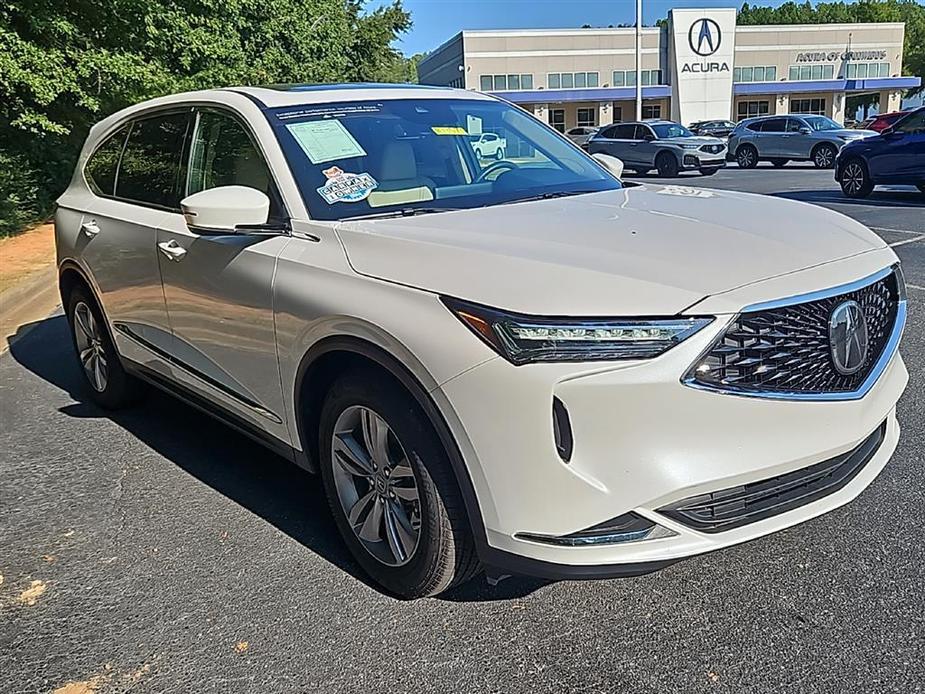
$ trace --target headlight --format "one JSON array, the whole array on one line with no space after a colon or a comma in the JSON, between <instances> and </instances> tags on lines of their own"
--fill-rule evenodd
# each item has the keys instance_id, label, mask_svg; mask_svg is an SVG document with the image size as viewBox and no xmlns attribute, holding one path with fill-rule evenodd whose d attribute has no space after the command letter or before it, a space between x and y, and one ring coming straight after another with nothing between
<instances>
[{"instance_id":1,"label":"headlight","mask_svg":"<svg viewBox=\"0 0 925 694\"><path fill-rule=\"evenodd\" d=\"M509 313L444 297L443 302L467 327L497 352L515 365L537 362L605 361L650 358L662 354L700 330L712 321L712 317L642 319L535 317Z\"/></svg>"},{"instance_id":2,"label":"headlight","mask_svg":"<svg viewBox=\"0 0 925 694\"><path fill-rule=\"evenodd\" d=\"M699 148L701 146L698 144L682 144L682 148L684 149L695 150Z\"/></svg>"}]
</instances>

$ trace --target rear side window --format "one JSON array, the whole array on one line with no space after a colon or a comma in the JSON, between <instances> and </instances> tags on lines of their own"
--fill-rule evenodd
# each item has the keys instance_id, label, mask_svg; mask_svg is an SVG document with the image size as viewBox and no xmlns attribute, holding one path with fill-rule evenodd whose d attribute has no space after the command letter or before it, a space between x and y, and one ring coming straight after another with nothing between
<instances>
[{"instance_id":1,"label":"rear side window","mask_svg":"<svg viewBox=\"0 0 925 694\"><path fill-rule=\"evenodd\" d=\"M85 167L85 178L90 188L96 195L113 196L119 161L128 131L128 126L123 126L103 142L91 155Z\"/></svg>"},{"instance_id":2,"label":"rear side window","mask_svg":"<svg viewBox=\"0 0 925 694\"><path fill-rule=\"evenodd\" d=\"M136 121L132 124L119 169L116 187L116 197L175 210L179 207L179 182L181 156L189 118L187 112L156 116Z\"/></svg>"},{"instance_id":3,"label":"rear side window","mask_svg":"<svg viewBox=\"0 0 925 694\"><path fill-rule=\"evenodd\" d=\"M766 133L785 132L786 126L786 119L780 118L772 119L764 121L761 128L761 132Z\"/></svg>"}]
</instances>

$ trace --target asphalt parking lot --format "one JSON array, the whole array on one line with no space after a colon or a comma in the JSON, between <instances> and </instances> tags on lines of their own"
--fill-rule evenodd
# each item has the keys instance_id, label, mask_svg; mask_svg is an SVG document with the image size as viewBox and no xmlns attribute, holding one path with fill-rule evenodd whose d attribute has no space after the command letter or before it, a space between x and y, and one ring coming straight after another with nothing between
<instances>
[{"instance_id":1,"label":"asphalt parking lot","mask_svg":"<svg viewBox=\"0 0 925 694\"><path fill-rule=\"evenodd\" d=\"M925 199L911 187L876 192L868 201L843 199L830 172L797 165L778 170L764 165L748 172L730 168L708 178L685 174L671 183L751 191L823 205L861 220L896 247L909 283L910 318L902 348L912 379L898 411L904 433L895 456L882 474L855 502L824 517L749 544L685 561L646 577L608 581L548 583L514 577L491 589L482 579L442 597L408 603L389 598L366 584L337 537L316 479L186 406L157 393L131 412L110 416L85 401L62 315L45 319L0 357L0 674L5 692L51 692L70 683L64 694L99 692L540 692L687 693L868 692L925 692L925 416Z\"/></svg>"}]
</instances>

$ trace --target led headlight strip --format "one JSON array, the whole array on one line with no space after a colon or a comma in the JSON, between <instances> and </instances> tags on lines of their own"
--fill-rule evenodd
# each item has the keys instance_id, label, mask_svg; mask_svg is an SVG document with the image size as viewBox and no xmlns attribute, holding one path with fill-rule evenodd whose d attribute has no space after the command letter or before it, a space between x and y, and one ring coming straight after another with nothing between
<instances>
[{"instance_id":1,"label":"led headlight strip","mask_svg":"<svg viewBox=\"0 0 925 694\"><path fill-rule=\"evenodd\" d=\"M707 317L644 318L640 319L533 317L510 313L450 298L444 297L443 302L464 324L498 353L516 365L535 362L602 361L650 358L663 353L709 324L714 319Z\"/></svg>"}]
</instances>

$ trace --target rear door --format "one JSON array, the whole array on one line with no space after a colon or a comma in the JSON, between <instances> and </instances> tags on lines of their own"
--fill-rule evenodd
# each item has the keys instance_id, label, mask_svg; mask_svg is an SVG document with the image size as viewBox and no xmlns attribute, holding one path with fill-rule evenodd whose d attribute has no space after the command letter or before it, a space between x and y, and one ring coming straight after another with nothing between
<instances>
[{"instance_id":1,"label":"rear door","mask_svg":"<svg viewBox=\"0 0 925 694\"><path fill-rule=\"evenodd\" d=\"M228 233L200 233L189 228L182 214L174 213L163 218L156 239L165 299L175 342L176 377L183 385L212 401L217 401L249 424L288 442L288 432L284 421L274 326L272 285L277 256L289 241L289 235L252 235ZM286 215L265 158L244 120L227 110L199 109L194 116L186 176L182 188L184 196L214 187L229 185L251 186L267 194L271 199L270 222L283 222Z\"/></svg>"},{"instance_id":2,"label":"rear door","mask_svg":"<svg viewBox=\"0 0 925 694\"><path fill-rule=\"evenodd\" d=\"M782 117L778 118L770 118L761 122L760 129L756 134L754 141L761 157L768 158L787 158L785 141L786 125L786 119Z\"/></svg>"},{"instance_id":3,"label":"rear door","mask_svg":"<svg viewBox=\"0 0 925 694\"><path fill-rule=\"evenodd\" d=\"M97 196L82 226L85 242L82 257L91 271L107 316L114 329L114 337L121 353L143 364L158 362L171 350L172 338L162 288L156 249L156 228L173 212L178 211L181 152L192 112L187 109L147 115L133 121L106 141L88 161L86 175ZM113 176L108 177L108 160L119 160Z\"/></svg>"}]
</instances>

